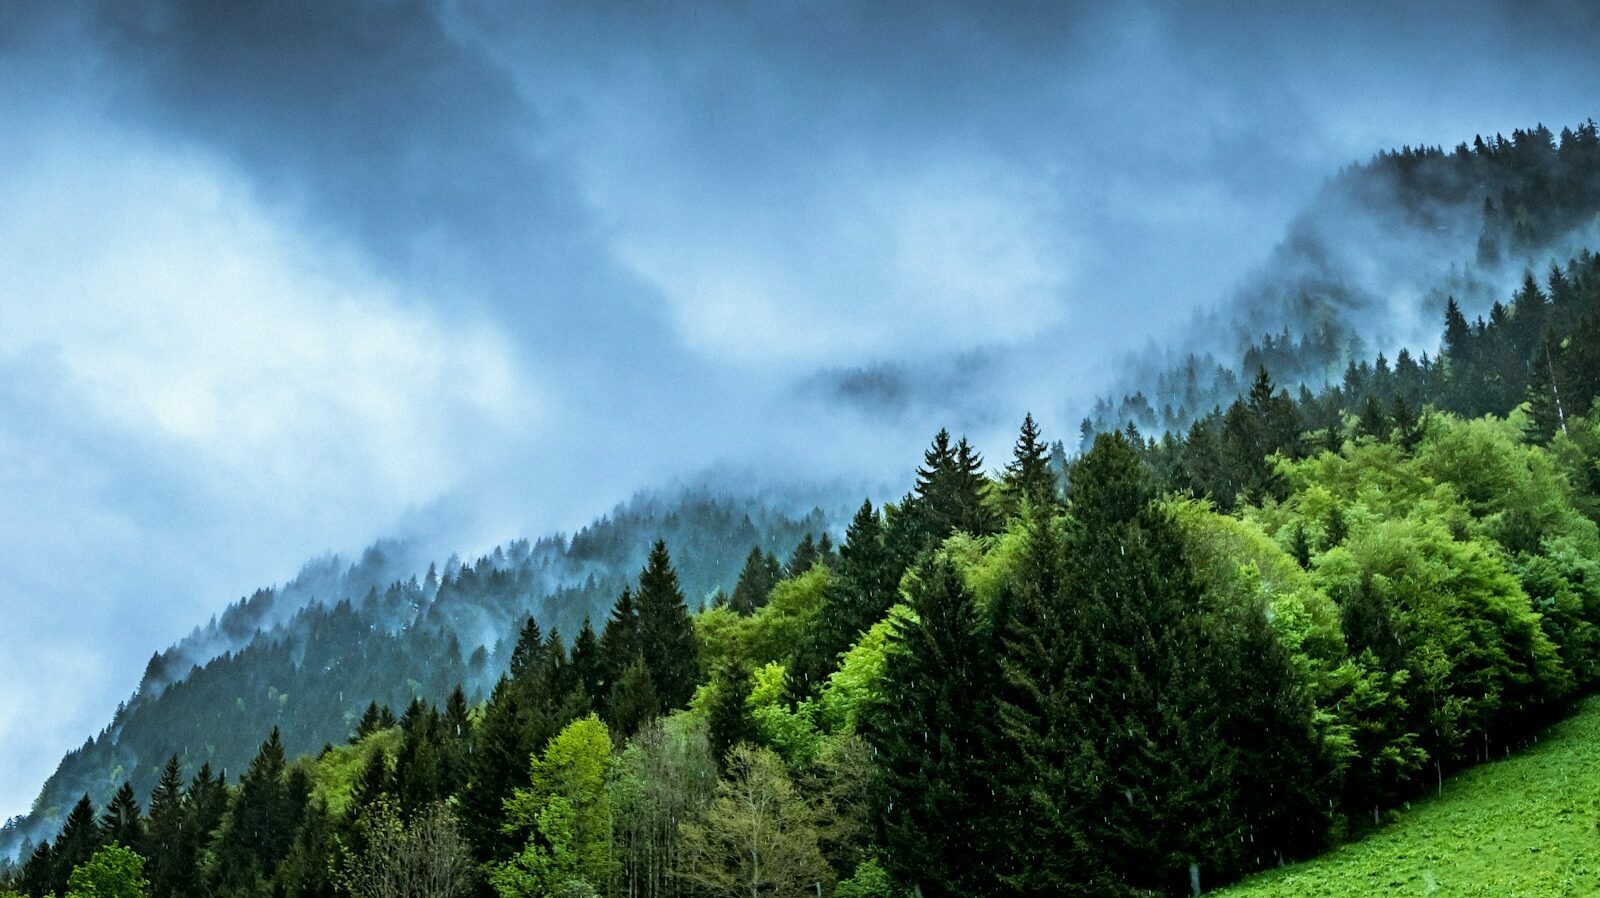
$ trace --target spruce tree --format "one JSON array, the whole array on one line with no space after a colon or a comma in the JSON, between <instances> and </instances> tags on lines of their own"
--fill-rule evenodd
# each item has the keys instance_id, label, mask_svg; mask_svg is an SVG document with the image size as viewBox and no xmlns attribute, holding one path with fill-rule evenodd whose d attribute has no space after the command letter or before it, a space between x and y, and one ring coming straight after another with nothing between
<instances>
[{"instance_id":1,"label":"spruce tree","mask_svg":"<svg viewBox=\"0 0 1600 898\"><path fill-rule=\"evenodd\" d=\"M228 807L229 795L226 773L213 774L209 762L204 762L188 786L186 796L194 816L194 833L199 846L208 843L220 827Z\"/></svg>"},{"instance_id":2,"label":"spruce tree","mask_svg":"<svg viewBox=\"0 0 1600 898\"><path fill-rule=\"evenodd\" d=\"M1012 461L1007 465L1002 483L1013 514L1020 502L1025 501L1034 506L1047 507L1054 504L1056 493L1055 477L1050 469L1049 448L1042 438L1041 432L1030 413L1024 417L1014 449Z\"/></svg>"},{"instance_id":3,"label":"spruce tree","mask_svg":"<svg viewBox=\"0 0 1600 898\"><path fill-rule=\"evenodd\" d=\"M148 859L146 870L151 885L151 898L183 898L196 890L194 871L200 839L196 833L192 809L185 793L181 765L176 755L172 755L164 767L157 785L151 794L145 843L141 851Z\"/></svg>"},{"instance_id":4,"label":"spruce tree","mask_svg":"<svg viewBox=\"0 0 1600 898\"><path fill-rule=\"evenodd\" d=\"M607 700L608 713L607 722L620 737L630 737L648 722L661 714L661 704L655 690L650 672L642 657L637 657L624 670L613 686Z\"/></svg>"},{"instance_id":5,"label":"spruce tree","mask_svg":"<svg viewBox=\"0 0 1600 898\"><path fill-rule=\"evenodd\" d=\"M824 604L813 625L804 634L787 669L786 690L791 700L797 702L814 696L838 665L839 656L857 642L861 633L882 619L898 598L898 588L903 569L889 551L882 519L867 500L858 510L847 530L845 544L841 547L836 580L824 595Z\"/></svg>"},{"instance_id":6,"label":"spruce tree","mask_svg":"<svg viewBox=\"0 0 1600 898\"><path fill-rule=\"evenodd\" d=\"M115 843L142 853L144 846L144 822L142 818L142 810L136 798L131 782L125 781L114 795L101 820L101 826L105 841L109 844Z\"/></svg>"},{"instance_id":7,"label":"spruce tree","mask_svg":"<svg viewBox=\"0 0 1600 898\"><path fill-rule=\"evenodd\" d=\"M525 677L530 670L540 663L545 646L544 640L538 622L530 615L524 621L510 659L509 672L512 679L516 680Z\"/></svg>"},{"instance_id":8,"label":"spruce tree","mask_svg":"<svg viewBox=\"0 0 1600 898\"><path fill-rule=\"evenodd\" d=\"M801 576L820 560L820 554L813 536L809 531L803 537L794 550L784 570L785 576L792 578Z\"/></svg>"},{"instance_id":9,"label":"spruce tree","mask_svg":"<svg viewBox=\"0 0 1600 898\"><path fill-rule=\"evenodd\" d=\"M519 696L509 677L502 677L496 684L475 733L470 757L468 781L460 796L461 814L465 834L477 860L484 863L503 858L513 848L500 829L504 802L522 782L531 751L524 736Z\"/></svg>"},{"instance_id":10,"label":"spruce tree","mask_svg":"<svg viewBox=\"0 0 1600 898\"><path fill-rule=\"evenodd\" d=\"M574 641L570 661L574 678L584 691L590 709L594 708L605 693L606 678L600 641L593 629L589 618L585 616L577 637Z\"/></svg>"},{"instance_id":11,"label":"spruce tree","mask_svg":"<svg viewBox=\"0 0 1600 898\"><path fill-rule=\"evenodd\" d=\"M605 695L608 695L625 670L639 656L638 613L634 603L631 587L625 586L613 608L600 637L601 656L606 680Z\"/></svg>"},{"instance_id":12,"label":"spruce tree","mask_svg":"<svg viewBox=\"0 0 1600 898\"><path fill-rule=\"evenodd\" d=\"M919 569L910 601L916 617L899 621L885 665L881 695L862 724L880 763L876 815L894 875L931 898L992 894L997 887L995 864L1000 858L993 845L994 795L989 778L995 673L991 654L986 649L976 606L959 573L947 560L935 558Z\"/></svg>"},{"instance_id":13,"label":"spruce tree","mask_svg":"<svg viewBox=\"0 0 1600 898\"><path fill-rule=\"evenodd\" d=\"M698 639L664 541L658 541L653 546L645 567L639 577L637 599L640 654L650 674L653 690L664 711L685 707L699 682L700 666Z\"/></svg>"},{"instance_id":14,"label":"spruce tree","mask_svg":"<svg viewBox=\"0 0 1600 898\"><path fill-rule=\"evenodd\" d=\"M84 794L69 813L50 853L51 868L48 891L65 895L67 880L73 869L84 863L105 844L103 832L98 824L93 806L88 795Z\"/></svg>"},{"instance_id":15,"label":"spruce tree","mask_svg":"<svg viewBox=\"0 0 1600 898\"><path fill-rule=\"evenodd\" d=\"M218 884L224 888L252 888L258 880L268 880L286 855L303 814L305 797L295 795L287 776L287 766L279 729L275 727L239 781L239 786L215 841L213 870Z\"/></svg>"},{"instance_id":16,"label":"spruce tree","mask_svg":"<svg viewBox=\"0 0 1600 898\"><path fill-rule=\"evenodd\" d=\"M369 753L351 789L350 802L352 814L356 814L394 792L394 782L387 753L382 747L375 747Z\"/></svg>"},{"instance_id":17,"label":"spruce tree","mask_svg":"<svg viewBox=\"0 0 1600 898\"><path fill-rule=\"evenodd\" d=\"M775 557L754 546L747 556L729 603L730 609L743 616L749 616L765 605L772 589L782 578L783 572Z\"/></svg>"}]
</instances>

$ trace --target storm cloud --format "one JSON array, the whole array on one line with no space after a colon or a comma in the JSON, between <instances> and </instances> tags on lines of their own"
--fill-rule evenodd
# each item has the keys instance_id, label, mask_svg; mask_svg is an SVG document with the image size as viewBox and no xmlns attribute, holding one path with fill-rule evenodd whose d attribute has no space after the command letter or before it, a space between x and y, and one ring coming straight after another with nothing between
<instances>
[{"instance_id":1,"label":"storm cloud","mask_svg":"<svg viewBox=\"0 0 1600 898\"><path fill-rule=\"evenodd\" d=\"M770 477L880 493L898 485L931 431L949 425L999 453L1026 409L1063 437L1128 352L1187 338L1194 316L1245 285L1333 173L1386 147L1454 143L1543 121L1557 128L1595 115L1600 13L1587 5L1418 4L1266 11L1244 4L501 3L498 2L10 4L0 15L0 535L12 570L0 582L0 814L22 811L56 758L97 728L138 680L145 659L240 594L291 575L305 558L395 535L462 552L579 523L637 489L715 469L736 489Z\"/></svg>"}]
</instances>

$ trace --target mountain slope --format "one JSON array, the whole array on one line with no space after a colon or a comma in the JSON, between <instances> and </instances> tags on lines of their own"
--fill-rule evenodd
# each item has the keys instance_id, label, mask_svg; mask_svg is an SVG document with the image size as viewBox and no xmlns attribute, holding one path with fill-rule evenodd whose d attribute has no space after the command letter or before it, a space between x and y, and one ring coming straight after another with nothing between
<instances>
[{"instance_id":1,"label":"mountain slope","mask_svg":"<svg viewBox=\"0 0 1600 898\"><path fill-rule=\"evenodd\" d=\"M1441 796L1424 800L1397 814L1384 829L1313 860L1264 873L1215 894L1229 898L1284 898L1394 895L1481 896L1540 898L1595 894L1600 884L1600 698L1591 698L1569 719L1550 728L1535 745L1510 757L1471 768L1445 781Z\"/></svg>"},{"instance_id":2,"label":"mountain slope","mask_svg":"<svg viewBox=\"0 0 1600 898\"><path fill-rule=\"evenodd\" d=\"M379 542L348 566L335 557L314 560L284 587L259 589L183 640L151 658L140 686L103 730L66 755L35 801L31 813L0 827L0 857L15 855L26 841L51 836L82 793L102 805L126 779L141 796L154 787L166 758L176 753L189 770L203 763L237 774L255 754L262 733L278 726L291 756L343 741L370 700L403 709L414 697L440 703L459 682L474 699L481 698L506 666L520 621L532 614L546 631L557 630L570 641L588 616L600 627L622 587L637 574L653 541L666 539L691 602L707 602L717 589L731 590L741 565L753 545L785 557L806 534L825 532L829 519L820 509L792 516L760 502L687 491L668 497L640 496L573 534L514 541L471 563L450 560L429 566L405 543Z\"/></svg>"}]
</instances>

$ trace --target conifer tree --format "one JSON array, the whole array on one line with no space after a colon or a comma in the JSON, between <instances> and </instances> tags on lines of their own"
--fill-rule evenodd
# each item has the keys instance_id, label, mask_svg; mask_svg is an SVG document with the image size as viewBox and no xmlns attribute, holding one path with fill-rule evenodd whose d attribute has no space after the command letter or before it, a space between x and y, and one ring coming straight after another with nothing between
<instances>
[{"instance_id":1,"label":"conifer tree","mask_svg":"<svg viewBox=\"0 0 1600 898\"><path fill-rule=\"evenodd\" d=\"M186 795L180 762L174 753L169 759L155 788L151 794L145 843L141 851L148 859L147 870L151 887L151 898L183 898L196 890L197 885L194 873L199 843L191 807Z\"/></svg>"},{"instance_id":2,"label":"conifer tree","mask_svg":"<svg viewBox=\"0 0 1600 898\"><path fill-rule=\"evenodd\" d=\"M630 665L626 667L612 688L607 704L609 711L608 724L621 736L626 737L638 732L646 723L661 715L661 706L650 672L642 657L636 657Z\"/></svg>"},{"instance_id":3,"label":"conifer tree","mask_svg":"<svg viewBox=\"0 0 1600 898\"><path fill-rule=\"evenodd\" d=\"M197 845L204 845L220 827L228 807L229 795L226 773L213 774L209 762L204 762L189 784L186 795L194 817L194 833Z\"/></svg>"},{"instance_id":4,"label":"conifer tree","mask_svg":"<svg viewBox=\"0 0 1600 898\"><path fill-rule=\"evenodd\" d=\"M258 879L269 879L287 853L304 811L305 795L296 795L289 778L280 732L275 726L239 781L239 786L215 841L213 871L217 884L224 888L251 888Z\"/></svg>"},{"instance_id":5,"label":"conifer tree","mask_svg":"<svg viewBox=\"0 0 1600 898\"><path fill-rule=\"evenodd\" d=\"M69 813L50 853L51 870L49 878L49 891L61 894L66 893L67 880L73 869L84 863L106 843L88 795L84 794Z\"/></svg>"},{"instance_id":6,"label":"conifer tree","mask_svg":"<svg viewBox=\"0 0 1600 898\"><path fill-rule=\"evenodd\" d=\"M610 693L626 668L638 657L640 649L638 630L638 613L633 600L632 587L625 586L613 608L600 637L601 656L606 678L606 696Z\"/></svg>"},{"instance_id":7,"label":"conifer tree","mask_svg":"<svg viewBox=\"0 0 1600 898\"><path fill-rule=\"evenodd\" d=\"M468 781L460 796L464 831L478 861L484 863L504 856L511 848L498 826L504 802L521 783L520 777L531 750L523 731L523 712L518 694L509 677L501 677L485 707L474 738L470 759Z\"/></svg>"},{"instance_id":8,"label":"conifer tree","mask_svg":"<svg viewBox=\"0 0 1600 898\"><path fill-rule=\"evenodd\" d=\"M101 819L101 826L106 844L114 843L138 851L144 848L144 825L141 808L136 798L131 782L125 781L114 795Z\"/></svg>"},{"instance_id":9,"label":"conifer tree","mask_svg":"<svg viewBox=\"0 0 1600 898\"><path fill-rule=\"evenodd\" d=\"M957 570L946 560L937 558L920 567L910 601L916 617L898 622L886 662L881 696L863 724L880 762L878 825L887 843L892 870L901 881L915 884L926 897L991 894L997 885L992 821L995 798L989 780L994 669L981 632L977 609Z\"/></svg>"},{"instance_id":10,"label":"conifer tree","mask_svg":"<svg viewBox=\"0 0 1600 898\"><path fill-rule=\"evenodd\" d=\"M700 666L698 639L664 541L657 540L639 579L637 598L640 654L649 672L654 693L665 711L685 706L699 682Z\"/></svg>"},{"instance_id":11,"label":"conifer tree","mask_svg":"<svg viewBox=\"0 0 1600 898\"><path fill-rule=\"evenodd\" d=\"M514 681L526 677L529 672L539 664L543 656L545 645L543 636L537 621L530 615L525 620L511 656L509 670L510 676Z\"/></svg>"},{"instance_id":12,"label":"conifer tree","mask_svg":"<svg viewBox=\"0 0 1600 898\"><path fill-rule=\"evenodd\" d=\"M837 580L824 595L824 605L812 627L807 630L788 667L785 690L794 702L812 697L838 665L839 656L854 644L862 632L881 620L898 598L898 586L903 570L889 550L882 520L870 501L865 501L849 525L840 555Z\"/></svg>"},{"instance_id":13,"label":"conifer tree","mask_svg":"<svg viewBox=\"0 0 1600 898\"><path fill-rule=\"evenodd\" d=\"M1013 513L1018 503L1025 500L1033 506L1046 507L1054 504L1056 492L1054 475L1050 469L1049 448L1042 438L1041 433L1030 412L1024 418L1014 449L1012 461L1006 467L1003 483Z\"/></svg>"},{"instance_id":14,"label":"conifer tree","mask_svg":"<svg viewBox=\"0 0 1600 898\"><path fill-rule=\"evenodd\" d=\"M574 679L582 688L586 697L586 702L592 710L605 694L606 679L600 642L592 627L589 617L585 616L577 637L574 641L570 662Z\"/></svg>"},{"instance_id":15,"label":"conifer tree","mask_svg":"<svg viewBox=\"0 0 1600 898\"><path fill-rule=\"evenodd\" d=\"M743 616L748 616L765 605L772 589L782 578L783 572L775 557L768 553L763 553L759 547L753 547L747 556L729 603L730 609Z\"/></svg>"},{"instance_id":16,"label":"conifer tree","mask_svg":"<svg viewBox=\"0 0 1600 898\"><path fill-rule=\"evenodd\" d=\"M792 578L801 576L820 560L820 554L812 533L808 532L803 537L794 550L784 570L785 576Z\"/></svg>"}]
</instances>

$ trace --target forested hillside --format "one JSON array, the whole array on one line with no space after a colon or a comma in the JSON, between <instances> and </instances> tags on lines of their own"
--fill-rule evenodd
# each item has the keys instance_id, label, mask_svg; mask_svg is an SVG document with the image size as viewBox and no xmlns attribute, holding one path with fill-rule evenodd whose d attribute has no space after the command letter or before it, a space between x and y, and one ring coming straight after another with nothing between
<instances>
[{"instance_id":1,"label":"forested hillside","mask_svg":"<svg viewBox=\"0 0 1600 898\"><path fill-rule=\"evenodd\" d=\"M1098 408L1061 449L1030 415L1005 460L993 465L966 439L940 430L896 503L863 503L842 533L821 510L799 519L708 495L637 501L572 536L508 544L477 560L424 564L406 544L377 544L356 563L322 559L281 589L259 591L150 663L141 686L105 729L65 758L28 818L8 824L0 848L20 849L0 884L22 895L279 896L864 896L1177 895L1206 890L1364 836L1458 771L1526 746L1600 681L1600 258L1583 250L1488 301L1493 276L1583 231L1600 211L1600 148L1589 123L1558 138L1541 128L1455 150L1388 153L1334 181L1341 197L1401 209L1390 233L1471 234L1473 262L1421 297L1437 335L1387 356L1352 338L1393 304L1358 295L1309 222L1278 251L1305 279L1287 302L1281 282L1238 303L1239 362L1192 356L1155 377L1159 387Z\"/></svg>"},{"instance_id":2,"label":"forested hillside","mask_svg":"<svg viewBox=\"0 0 1600 898\"><path fill-rule=\"evenodd\" d=\"M1311 205L1292 222L1284 239L1235 293L1197 319L1178 343L1150 349L1128 365L1121 388L1094 404L1080 433L1087 435L1132 424L1147 432L1184 429L1216 405L1226 406L1263 366L1284 384L1337 382L1348 362L1373 362L1378 353L1423 336L1448 296L1475 317L1505 299L1503 285L1579 252L1600 236L1600 133L1590 121L1555 134L1542 125L1459 144L1449 152L1439 147L1407 147L1383 153L1332 178ZM1411 346L1417 362L1428 352L1427 343Z\"/></svg>"},{"instance_id":3,"label":"forested hillside","mask_svg":"<svg viewBox=\"0 0 1600 898\"><path fill-rule=\"evenodd\" d=\"M1443 349L1417 365L1356 364L1344 383L1294 397L1260 369L1249 392L1181 434L1101 433L1061 478L1031 417L995 475L968 441L939 432L900 503L861 506L837 551L807 543L788 564L752 550L732 591L698 613L665 541L656 543L635 580L617 591L603 629L579 628L570 641L527 621L481 703L457 688L441 704L414 687L405 705L372 702L344 739L297 758L276 728L235 775L172 756L151 792L124 786L102 810L83 796L56 837L33 848L11 884L23 894L322 895L1174 895L1211 888L1362 835L1458 770L1526 746L1600 679L1600 411L1594 378L1600 317L1600 259L1587 254L1523 289L1489 320L1465 325L1453 303L1443 309Z\"/></svg>"},{"instance_id":4,"label":"forested hillside","mask_svg":"<svg viewBox=\"0 0 1600 898\"><path fill-rule=\"evenodd\" d=\"M442 702L458 683L474 701L484 696L506 664L522 622L532 614L547 628L575 636L590 615L599 621L655 539L673 543L685 589L697 605L732 587L741 565L754 546L786 557L805 537L827 538L823 512L793 518L752 500L735 501L692 490L671 498L641 497L572 534L509 543L474 561L445 560L436 565L420 560L413 546L379 542L348 566L336 557L313 561L281 589L259 589L183 641L151 659L139 688L105 728L63 759L29 815L0 829L0 854L13 854L26 839L54 832L83 792L103 803L127 780L143 794L156 785L163 763L175 752L189 769L241 770L257 750L262 729L276 726L292 756L344 738L370 700L403 708L414 696Z\"/></svg>"}]
</instances>

